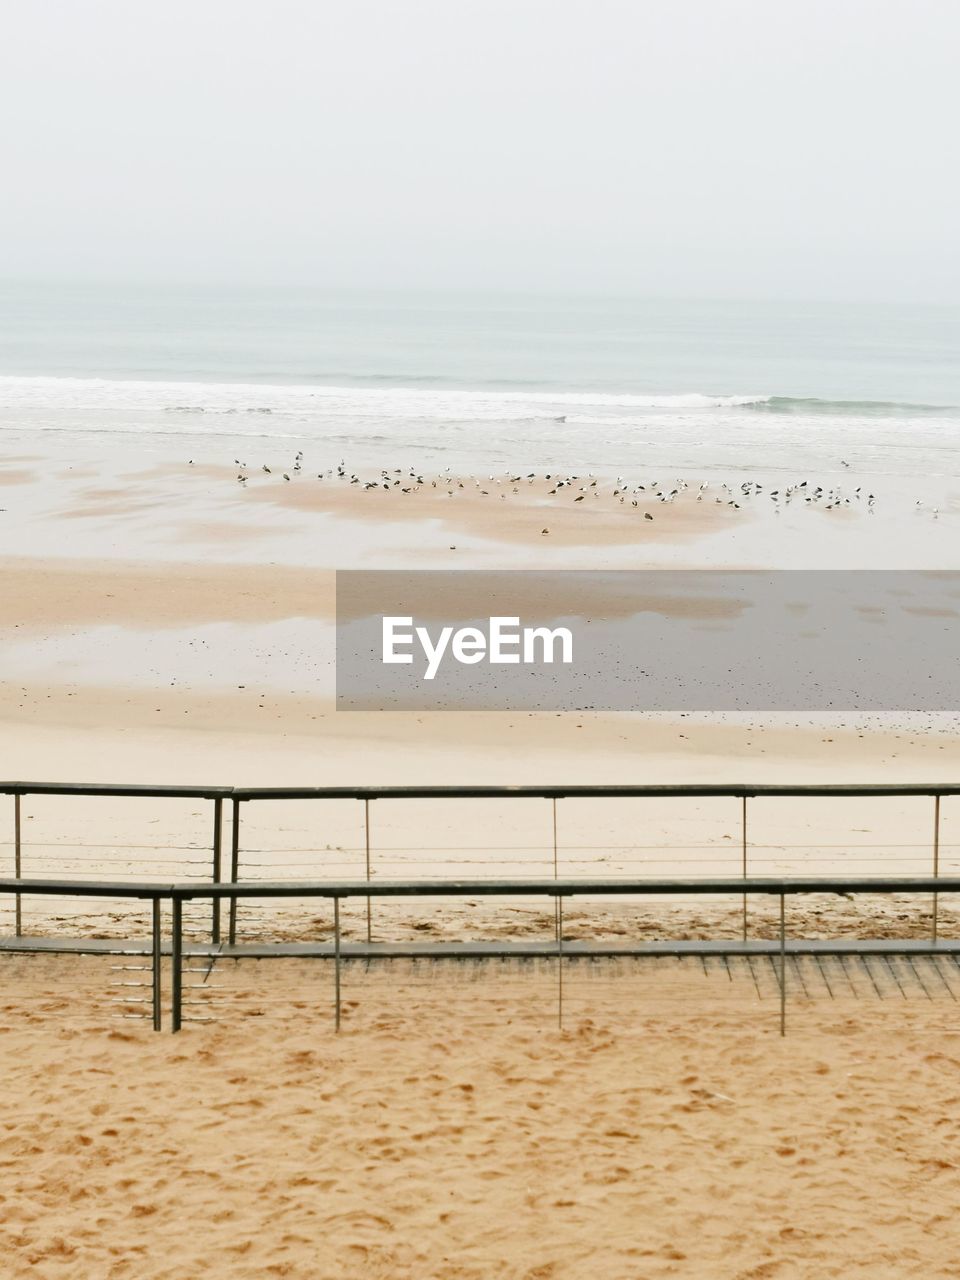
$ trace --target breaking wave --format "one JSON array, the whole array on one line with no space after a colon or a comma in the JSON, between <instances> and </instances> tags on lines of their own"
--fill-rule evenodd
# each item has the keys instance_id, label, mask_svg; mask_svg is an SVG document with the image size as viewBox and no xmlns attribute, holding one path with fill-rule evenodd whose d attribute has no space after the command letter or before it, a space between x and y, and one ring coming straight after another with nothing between
<instances>
[{"instance_id":1,"label":"breaking wave","mask_svg":"<svg viewBox=\"0 0 960 1280\"><path fill-rule=\"evenodd\" d=\"M596 391L499 390L279 384L54 377L0 376L0 411L34 420L35 425L102 429L138 423L148 430L192 429L217 434L247 434L239 421L280 419L270 433L287 431L279 422L365 421L475 424L492 423L642 423L654 415L673 417L717 411L743 411L747 413L822 417L879 418L956 417L960 410L950 406L867 400L694 392L655 394Z\"/></svg>"}]
</instances>

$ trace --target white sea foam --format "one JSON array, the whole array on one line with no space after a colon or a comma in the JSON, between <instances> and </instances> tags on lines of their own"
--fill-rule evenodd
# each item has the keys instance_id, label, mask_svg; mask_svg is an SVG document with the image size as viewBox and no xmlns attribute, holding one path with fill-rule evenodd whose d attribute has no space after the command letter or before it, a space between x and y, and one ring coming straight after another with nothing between
<instances>
[{"instance_id":1,"label":"white sea foam","mask_svg":"<svg viewBox=\"0 0 960 1280\"><path fill-rule=\"evenodd\" d=\"M95 378L2 376L0 380L0 409L92 410L139 409L144 411L232 413L332 413L339 416L509 420L563 413L566 409L695 409L726 408L762 404L770 399L763 395L712 395L700 393L649 395L596 392L564 392L472 390L424 390L405 387L384 388L230 382L113 380Z\"/></svg>"},{"instance_id":2,"label":"white sea foam","mask_svg":"<svg viewBox=\"0 0 960 1280\"><path fill-rule=\"evenodd\" d=\"M775 470L788 475L857 471L891 475L956 476L960 413L931 407L850 401L805 400L757 394L714 395L698 392L656 395L599 391L429 389L188 380L149 380L5 375L0 378L0 436L12 446L44 436L60 456L76 455L83 436L85 452L98 450L98 436L160 451L167 447L217 457L235 440L244 457L262 440L265 451L301 441L319 468L342 456L355 465L443 465L469 470L502 466L587 469L600 464L620 470L669 469L673 474Z\"/></svg>"}]
</instances>

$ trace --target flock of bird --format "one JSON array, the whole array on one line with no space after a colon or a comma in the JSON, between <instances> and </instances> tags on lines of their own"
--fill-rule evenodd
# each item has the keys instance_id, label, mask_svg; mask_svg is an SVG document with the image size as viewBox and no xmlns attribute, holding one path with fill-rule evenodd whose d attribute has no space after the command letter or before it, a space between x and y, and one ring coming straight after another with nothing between
<instances>
[{"instance_id":1,"label":"flock of bird","mask_svg":"<svg viewBox=\"0 0 960 1280\"><path fill-rule=\"evenodd\" d=\"M356 486L361 491L398 491L404 495L424 490L446 491L449 497L463 490L506 500L508 493L519 494L522 487L542 489L547 497L572 498L573 504L608 496L619 504L633 508L675 503L690 487L682 478L666 484L656 479L641 483L618 475L614 482L593 474L519 473L508 471L483 478L454 476L450 467L429 478L415 468L382 469L373 479L348 470L342 458L336 467L316 473L316 480ZM696 503L707 501L737 510L757 498L769 501L776 513L794 503L823 508L826 512L861 505L872 514L876 501L875 495L859 486L847 493L842 487L813 484L805 480L773 488L752 480L734 486L724 482L702 482L695 492ZM303 474L303 453L298 451L289 469L276 471L265 463L260 466L261 473L278 476L286 483ZM237 482L245 487L251 476L251 467L237 458ZM655 519L648 510L643 510L645 519Z\"/></svg>"}]
</instances>

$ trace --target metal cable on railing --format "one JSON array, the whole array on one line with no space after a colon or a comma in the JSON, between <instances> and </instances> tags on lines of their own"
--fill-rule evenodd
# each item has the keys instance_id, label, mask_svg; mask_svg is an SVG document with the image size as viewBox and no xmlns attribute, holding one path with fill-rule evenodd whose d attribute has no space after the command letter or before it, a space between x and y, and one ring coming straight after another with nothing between
<instances>
[{"instance_id":1,"label":"metal cable on railing","mask_svg":"<svg viewBox=\"0 0 960 1280\"><path fill-rule=\"evenodd\" d=\"M259 882L259 877L342 876L360 873L367 883L380 884L380 875L434 873L441 855L447 874L474 874L481 867L492 876L522 873L610 877L681 870L693 879L735 866L742 880L757 870L785 873L834 865L839 856L845 865L875 866L879 875L929 866L934 877L957 863L958 845L941 840L941 799L960 794L960 784L842 784L810 785L732 784L513 786L311 787L255 788L28 782L0 782L0 791L14 800L13 840L4 845L16 878L54 867L62 874L102 873L107 867L123 878L154 872L171 878L224 881L223 801L230 801L229 867L225 877L230 883ZM135 841L24 840L21 804L25 796L201 800L212 802L212 838L205 859L198 856L204 847L196 842L163 844ZM797 844L751 841L748 830L748 800L778 798L925 798L933 800L932 845L901 841ZM377 838L370 822L374 805L410 801L548 801L543 843L512 843L490 849L449 841L413 845ZM670 843L596 841L585 844L572 830L566 839L557 813L560 801L738 799L722 841ZM241 806L295 801L353 802L362 805L361 843L269 847L261 837L242 850ZM209 938L215 946L221 937L221 901L215 896L209 903ZM234 945L238 935L238 897L229 900L228 941ZM24 916L23 893L17 892L13 904L15 937L23 935ZM367 941L373 940L373 893L363 903ZM741 893L741 935L745 941L750 930L747 891ZM183 904L194 931L206 903ZM939 895L934 892L930 935L936 941L939 924ZM123 923L123 911L114 909L111 928ZM740 828L733 838L728 829L734 815ZM164 850L163 868L149 854ZM287 914L296 921L298 908L290 904ZM266 921L266 908L260 907L259 922ZM86 905L94 908L99 901L92 895Z\"/></svg>"}]
</instances>

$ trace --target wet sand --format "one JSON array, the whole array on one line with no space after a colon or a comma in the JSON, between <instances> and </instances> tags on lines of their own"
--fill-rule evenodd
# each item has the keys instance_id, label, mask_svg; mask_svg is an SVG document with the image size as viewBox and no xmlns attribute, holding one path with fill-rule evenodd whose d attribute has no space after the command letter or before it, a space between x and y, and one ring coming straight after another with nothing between
<instances>
[{"instance_id":1,"label":"wet sand","mask_svg":"<svg viewBox=\"0 0 960 1280\"><path fill-rule=\"evenodd\" d=\"M47 456L11 452L0 465L0 481L5 481L0 530L6 556L279 565L320 568L389 567L745 567L952 568L960 499L951 491L901 490L891 478L848 471L799 476L755 467L735 473L691 466L619 477L613 467L575 475L518 467L518 471L441 473L396 467L396 446L386 446L383 468L346 462L340 475L328 449L318 449L296 470L293 454L272 449L239 467L230 455L245 459L250 441L177 441L156 437L137 449L116 441L108 455L82 443L68 460L52 444Z\"/></svg>"}]
</instances>

